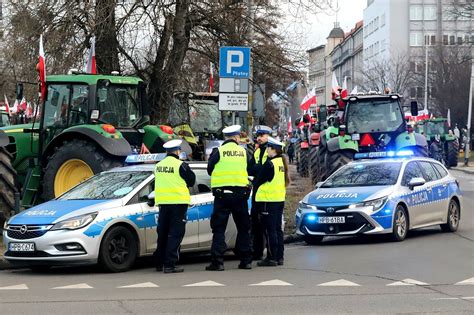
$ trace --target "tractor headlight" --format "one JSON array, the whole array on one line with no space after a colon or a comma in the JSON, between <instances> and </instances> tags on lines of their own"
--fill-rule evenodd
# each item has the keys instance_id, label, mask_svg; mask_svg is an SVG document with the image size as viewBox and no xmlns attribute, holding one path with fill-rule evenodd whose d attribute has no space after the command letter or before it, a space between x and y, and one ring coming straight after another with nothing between
<instances>
[{"instance_id":1,"label":"tractor headlight","mask_svg":"<svg viewBox=\"0 0 474 315\"><path fill-rule=\"evenodd\" d=\"M83 216L74 217L57 223L50 229L53 230L74 230L82 228L88 225L94 220L97 215L97 213L90 213L92 214L81 215Z\"/></svg>"}]
</instances>

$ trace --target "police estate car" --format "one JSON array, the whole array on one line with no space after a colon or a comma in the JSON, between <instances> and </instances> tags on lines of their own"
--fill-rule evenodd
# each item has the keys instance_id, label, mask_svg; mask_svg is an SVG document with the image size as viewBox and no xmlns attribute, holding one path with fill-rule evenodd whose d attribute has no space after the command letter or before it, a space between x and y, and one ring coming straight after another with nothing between
<instances>
[{"instance_id":1,"label":"police estate car","mask_svg":"<svg viewBox=\"0 0 474 315\"><path fill-rule=\"evenodd\" d=\"M33 269L41 269L50 265L67 264L94 264L98 262L107 270L113 272L125 271L131 267L137 257L151 255L155 251L157 238L156 229L159 210L154 205L154 163L122 167L100 173L75 187L58 198L31 208L14 216L6 223L3 236L4 242L7 249L3 257L10 262L27 264ZM214 199L210 187L210 177L207 173L207 162L189 162L190 167L196 173L196 184L191 189L191 204L187 213L186 233L181 246L181 252L209 250L212 242L212 234L210 223ZM237 233L234 223L230 220L226 233L226 241L230 248L234 248ZM153 161L153 154L143 158ZM141 156L130 156L135 159Z\"/></svg>"},{"instance_id":2,"label":"police estate car","mask_svg":"<svg viewBox=\"0 0 474 315\"><path fill-rule=\"evenodd\" d=\"M457 230L461 214L462 196L458 182L449 173L443 165L433 159L409 156L413 152L407 151L400 152L366 153L356 154L356 158L364 158L364 160L351 162L337 171L324 182L317 185L317 189L307 195L300 203L296 213L297 234L302 235L307 244L316 244L322 241L324 236L336 236L362 234L389 234L394 241L403 241L409 230L440 224L442 230L452 232ZM372 160L376 157L388 157Z\"/></svg>"}]
</instances>

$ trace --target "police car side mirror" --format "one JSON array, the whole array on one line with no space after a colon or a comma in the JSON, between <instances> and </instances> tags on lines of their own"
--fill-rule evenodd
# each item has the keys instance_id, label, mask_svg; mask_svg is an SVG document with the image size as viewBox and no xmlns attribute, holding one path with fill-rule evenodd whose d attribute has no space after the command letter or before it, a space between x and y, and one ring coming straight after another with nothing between
<instances>
[{"instance_id":1,"label":"police car side mirror","mask_svg":"<svg viewBox=\"0 0 474 315\"><path fill-rule=\"evenodd\" d=\"M153 207L155 206L155 193L154 191L152 192L147 196L148 198L147 202L148 206Z\"/></svg>"},{"instance_id":2,"label":"police car side mirror","mask_svg":"<svg viewBox=\"0 0 474 315\"><path fill-rule=\"evenodd\" d=\"M423 186L426 182L424 178L418 177L417 178L413 178L409 181L408 185L411 190L413 190L413 188L419 186Z\"/></svg>"},{"instance_id":3,"label":"police car side mirror","mask_svg":"<svg viewBox=\"0 0 474 315\"><path fill-rule=\"evenodd\" d=\"M323 184L325 182L317 182L315 186L315 188L320 188Z\"/></svg>"}]
</instances>

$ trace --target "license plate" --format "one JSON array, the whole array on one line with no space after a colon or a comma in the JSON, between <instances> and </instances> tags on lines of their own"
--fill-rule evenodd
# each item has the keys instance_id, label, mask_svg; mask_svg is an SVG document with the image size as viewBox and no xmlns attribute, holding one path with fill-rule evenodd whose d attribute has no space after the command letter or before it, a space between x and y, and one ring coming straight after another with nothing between
<instances>
[{"instance_id":1,"label":"license plate","mask_svg":"<svg viewBox=\"0 0 474 315\"><path fill-rule=\"evenodd\" d=\"M33 243L9 243L9 251L16 252L34 252L35 250L35 244Z\"/></svg>"},{"instance_id":2,"label":"license plate","mask_svg":"<svg viewBox=\"0 0 474 315\"><path fill-rule=\"evenodd\" d=\"M341 216L337 216L339 217L318 217L318 223L323 224L336 224L345 223L345 217Z\"/></svg>"}]
</instances>

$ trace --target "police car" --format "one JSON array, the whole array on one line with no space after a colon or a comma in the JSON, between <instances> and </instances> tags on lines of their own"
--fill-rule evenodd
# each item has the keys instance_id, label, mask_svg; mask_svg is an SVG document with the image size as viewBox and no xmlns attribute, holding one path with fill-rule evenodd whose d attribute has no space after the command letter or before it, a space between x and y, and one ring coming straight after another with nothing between
<instances>
[{"instance_id":1,"label":"police car","mask_svg":"<svg viewBox=\"0 0 474 315\"><path fill-rule=\"evenodd\" d=\"M407 151L398 152L356 153L355 158L363 158L342 167L325 181L317 184L317 189L305 196L300 203L296 213L296 222L297 234L302 235L307 244L316 244L321 242L325 236L337 236L363 234L389 234L394 241L403 241L409 230L440 224L442 231L453 232L457 230L461 214L462 202L462 194L458 183L442 164L432 159L412 156L413 152Z\"/></svg>"},{"instance_id":2,"label":"police car","mask_svg":"<svg viewBox=\"0 0 474 315\"><path fill-rule=\"evenodd\" d=\"M31 208L12 217L5 225L3 237L6 248L4 258L12 263L26 264L33 269L42 269L51 265L68 264L91 264L100 263L107 271L116 272L126 271L132 266L137 257L152 255L156 248L157 235L156 230L159 212L154 205L154 164L165 156L160 154L143 155L137 155L127 158L128 162L138 162L149 161L151 164L139 164L117 168L96 175L75 187L58 198ZM213 197L210 187L210 177L207 173L207 162L188 162L196 177L195 186L191 188L191 202L187 214L186 234L182 242L181 251L186 252L209 250L212 242L212 233L210 225L210 219L213 209ZM230 248L234 248L237 231L231 219L226 231L226 241Z\"/></svg>"}]
</instances>

